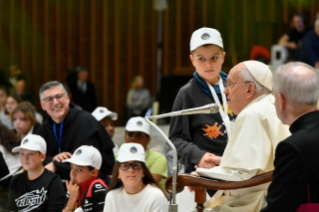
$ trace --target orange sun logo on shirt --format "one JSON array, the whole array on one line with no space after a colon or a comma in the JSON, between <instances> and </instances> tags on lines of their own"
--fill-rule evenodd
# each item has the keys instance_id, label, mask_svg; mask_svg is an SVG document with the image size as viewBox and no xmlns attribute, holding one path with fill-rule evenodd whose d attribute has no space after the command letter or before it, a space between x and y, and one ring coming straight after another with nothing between
<instances>
[{"instance_id":1,"label":"orange sun logo on shirt","mask_svg":"<svg viewBox=\"0 0 319 212\"><path fill-rule=\"evenodd\" d=\"M219 135L224 135L222 134L224 133L220 132L220 128L223 126L221 124L218 128L217 124L218 125L216 122L213 126L211 126L207 124L205 126L207 127L202 129L206 132L204 135L209 137L210 139L214 139L212 138L216 139Z\"/></svg>"}]
</instances>

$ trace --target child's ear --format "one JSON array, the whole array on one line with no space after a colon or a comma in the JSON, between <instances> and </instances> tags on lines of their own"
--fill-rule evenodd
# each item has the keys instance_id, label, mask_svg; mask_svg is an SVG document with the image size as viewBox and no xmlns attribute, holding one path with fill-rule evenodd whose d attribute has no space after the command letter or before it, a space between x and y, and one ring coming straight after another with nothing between
<instances>
[{"instance_id":1,"label":"child's ear","mask_svg":"<svg viewBox=\"0 0 319 212\"><path fill-rule=\"evenodd\" d=\"M194 62L194 58L192 54L189 55L189 56L192 63L193 65Z\"/></svg>"},{"instance_id":2,"label":"child's ear","mask_svg":"<svg viewBox=\"0 0 319 212\"><path fill-rule=\"evenodd\" d=\"M92 177L98 176L99 172L99 170L98 169L94 169L92 172Z\"/></svg>"},{"instance_id":3,"label":"child's ear","mask_svg":"<svg viewBox=\"0 0 319 212\"><path fill-rule=\"evenodd\" d=\"M41 162L43 162L44 161L46 157L46 153L40 153Z\"/></svg>"}]
</instances>

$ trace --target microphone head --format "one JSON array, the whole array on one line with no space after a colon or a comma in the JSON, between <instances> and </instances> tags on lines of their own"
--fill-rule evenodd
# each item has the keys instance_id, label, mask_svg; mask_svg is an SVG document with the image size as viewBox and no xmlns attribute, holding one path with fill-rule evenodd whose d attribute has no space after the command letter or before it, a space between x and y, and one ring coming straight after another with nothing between
<instances>
[{"instance_id":1,"label":"microphone head","mask_svg":"<svg viewBox=\"0 0 319 212\"><path fill-rule=\"evenodd\" d=\"M219 106L216 104L211 104L209 108L210 109L210 113L213 114L220 112L219 111Z\"/></svg>"}]
</instances>

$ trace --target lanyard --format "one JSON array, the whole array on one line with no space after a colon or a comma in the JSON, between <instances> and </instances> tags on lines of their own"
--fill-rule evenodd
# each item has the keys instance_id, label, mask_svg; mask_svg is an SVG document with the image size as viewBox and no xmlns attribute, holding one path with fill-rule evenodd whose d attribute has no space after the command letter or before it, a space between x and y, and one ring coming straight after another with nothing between
<instances>
[{"instance_id":1,"label":"lanyard","mask_svg":"<svg viewBox=\"0 0 319 212\"><path fill-rule=\"evenodd\" d=\"M219 85L221 93L223 105L224 105L224 112L221 106L221 104L217 95L214 88L208 83L206 82L208 86L209 87L215 102L219 107L219 114L220 114L223 121L225 125L226 131L228 136L228 140L230 139L231 133L231 129L232 125L228 115L228 110L226 96L223 92L224 88L223 81L222 83L222 78L223 77L219 76Z\"/></svg>"},{"instance_id":2,"label":"lanyard","mask_svg":"<svg viewBox=\"0 0 319 212\"><path fill-rule=\"evenodd\" d=\"M57 124L53 123L53 129L55 137L58 143L59 149L59 153L61 153L61 148L62 134L63 125L63 121L62 120L60 127L60 135L59 139L57 136L56 129L56 125Z\"/></svg>"}]
</instances>

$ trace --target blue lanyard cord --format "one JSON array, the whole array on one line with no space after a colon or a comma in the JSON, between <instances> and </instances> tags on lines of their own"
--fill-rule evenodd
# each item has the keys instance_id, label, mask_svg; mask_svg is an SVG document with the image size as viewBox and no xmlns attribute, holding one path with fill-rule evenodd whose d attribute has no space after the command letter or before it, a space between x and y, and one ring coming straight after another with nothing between
<instances>
[{"instance_id":1,"label":"blue lanyard cord","mask_svg":"<svg viewBox=\"0 0 319 212\"><path fill-rule=\"evenodd\" d=\"M58 143L59 149L59 153L61 153L61 148L62 134L63 125L63 121L62 120L60 127L60 136L58 139L57 135L56 130L56 126L55 122L53 125L53 129L56 139Z\"/></svg>"}]
</instances>

